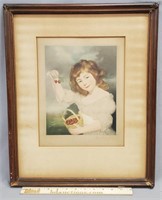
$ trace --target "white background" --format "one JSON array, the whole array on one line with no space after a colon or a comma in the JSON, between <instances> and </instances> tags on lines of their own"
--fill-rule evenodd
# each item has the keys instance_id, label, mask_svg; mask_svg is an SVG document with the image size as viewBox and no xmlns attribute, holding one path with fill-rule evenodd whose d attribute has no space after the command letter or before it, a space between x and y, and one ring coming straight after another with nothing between
<instances>
[{"instance_id":1,"label":"white background","mask_svg":"<svg viewBox=\"0 0 162 200\"><path fill-rule=\"evenodd\" d=\"M22 196L20 193L21 188L10 188L9 183L9 165L8 146L7 109L6 79L5 55L4 40L4 34L3 11L3 4L8 3L119 3L142 2L158 2L153 0L143 1L138 0L133 1L133 0L128 1L124 0L116 0L112 1L104 0L106 1L100 0L96 0L98 1L92 0L76 1L68 0L47 0L49 1L41 0L18 0L0 0L1 13L0 14L0 199L5 200L10 200L8 199L16 200L20 199L22 200L35 199L33 200L39 199L43 199L50 200L54 199L58 200L63 199L61 200L74 199L103 199L116 200L120 199L129 200L158 200L162 199L162 157L162 148L160 147L162 138L162 123L161 119L162 107L162 93L159 91L162 91L162 71L161 67L162 57L161 51L162 45L162 12L161 14L162 6L162 0L157 1L160 3L159 16L159 29L158 52L158 58L157 81L157 134L156 139L157 137L156 150L156 180L154 189L133 189L133 196L94 196L96 195L88 196L84 196L78 195L80 196L56 195L26 195Z\"/></svg>"}]
</instances>

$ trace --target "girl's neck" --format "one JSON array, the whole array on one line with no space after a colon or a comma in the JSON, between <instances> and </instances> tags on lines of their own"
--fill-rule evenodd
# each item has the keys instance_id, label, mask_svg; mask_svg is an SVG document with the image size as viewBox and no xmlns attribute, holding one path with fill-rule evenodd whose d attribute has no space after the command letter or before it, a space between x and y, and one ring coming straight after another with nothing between
<instances>
[{"instance_id":1,"label":"girl's neck","mask_svg":"<svg viewBox=\"0 0 162 200\"><path fill-rule=\"evenodd\" d=\"M82 96L81 101L83 104L87 105L99 100L100 99L106 96L107 94L108 96L108 92L105 91L97 86L96 86L92 92L93 93L91 93L86 96Z\"/></svg>"},{"instance_id":2,"label":"girl's neck","mask_svg":"<svg viewBox=\"0 0 162 200\"><path fill-rule=\"evenodd\" d=\"M92 91L90 92L89 93L87 96L92 95L96 92L95 91L99 89L97 85L96 85Z\"/></svg>"}]
</instances>

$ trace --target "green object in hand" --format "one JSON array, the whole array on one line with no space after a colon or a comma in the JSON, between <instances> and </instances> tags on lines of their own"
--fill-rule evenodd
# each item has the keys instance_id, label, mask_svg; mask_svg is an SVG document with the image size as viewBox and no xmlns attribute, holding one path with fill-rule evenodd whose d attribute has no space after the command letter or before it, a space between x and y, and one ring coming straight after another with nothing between
<instances>
[{"instance_id":1,"label":"green object in hand","mask_svg":"<svg viewBox=\"0 0 162 200\"><path fill-rule=\"evenodd\" d=\"M79 110L78 106L74 103L72 104L68 107L66 108L70 110L71 110L76 114L78 114ZM67 110L65 114L64 115L65 120L66 119L70 116L73 115L72 113Z\"/></svg>"}]
</instances>

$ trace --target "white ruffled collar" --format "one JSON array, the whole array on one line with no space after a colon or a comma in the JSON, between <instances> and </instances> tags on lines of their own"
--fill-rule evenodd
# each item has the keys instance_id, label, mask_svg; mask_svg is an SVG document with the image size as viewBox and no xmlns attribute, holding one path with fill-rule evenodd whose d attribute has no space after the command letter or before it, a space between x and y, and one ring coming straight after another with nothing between
<instances>
[{"instance_id":1,"label":"white ruffled collar","mask_svg":"<svg viewBox=\"0 0 162 200\"><path fill-rule=\"evenodd\" d=\"M107 96L109 96L109 92L106 91L102 89L97 86L96 86L92 93L86 96L82 96L81 99L80 98L82 104L87 105L95 102L96 101L97 101Z\"/></svg>"}]
</instances>

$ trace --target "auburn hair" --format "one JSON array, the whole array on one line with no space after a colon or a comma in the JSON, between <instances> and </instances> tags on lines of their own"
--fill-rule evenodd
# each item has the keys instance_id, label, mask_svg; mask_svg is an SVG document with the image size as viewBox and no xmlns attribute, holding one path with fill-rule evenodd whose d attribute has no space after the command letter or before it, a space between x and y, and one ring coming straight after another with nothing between
<instances>
[{"instance_id":1,"label":"auburn hair","mask_svg":"<svg viewBox=\"0 0 162 200\"><path fill-rule=\"evenodd\" d=\"M96 81L97 86L103 89L104 90L108 90L108 86L106 82L103 79L103 78L105 74L103 70L99 68L95 61L88 60L79 60L81 61L77 63L71 68L70 77L70 84L72 91L77 92L78 92L83 95L86 96L90 93L89 92L82 89L81 89L76 81L76 78L79 77L82 72L87 72L92 74Z\"/></svg>"}]
</instances>

